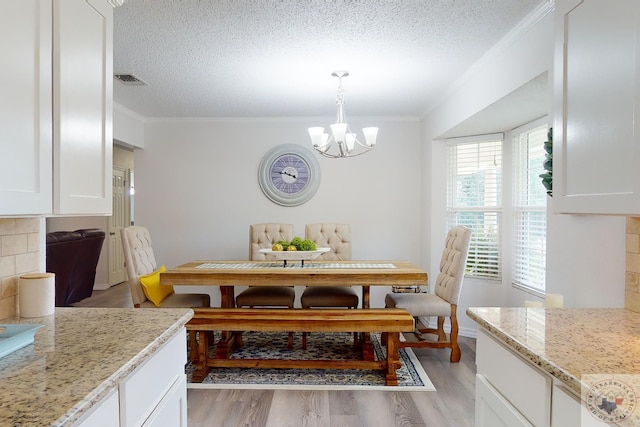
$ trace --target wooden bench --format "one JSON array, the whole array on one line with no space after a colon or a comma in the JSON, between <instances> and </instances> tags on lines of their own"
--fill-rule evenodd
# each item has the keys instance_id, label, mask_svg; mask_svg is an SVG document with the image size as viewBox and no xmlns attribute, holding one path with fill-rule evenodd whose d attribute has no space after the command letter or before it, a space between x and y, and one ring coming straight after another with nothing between
<instances>
[{"instance_id":1,"label":"wooden bench","mask_svg":"<svg viewBox=\"0 0 640 427\"><path fill-rule=\"evenodd\" d=\"M194 316L187 324L187 330L199 332L198 353L195 370L192 376L192 382L201 382L213 367L293 368L356 369L384 370L387 385L397 385L396 368L400 366L398 355L399 332L411 332L414 327L414 319L406 310L393 308L373 309L302 309L194 308ZM265 359L230 359L224 353L216 352L216 358L209 355L209 341L212 331L304 332L360 332L367 335L372 332L383 332L388 334L386 360L287 360Z\"/></svg>"}]
</instances>

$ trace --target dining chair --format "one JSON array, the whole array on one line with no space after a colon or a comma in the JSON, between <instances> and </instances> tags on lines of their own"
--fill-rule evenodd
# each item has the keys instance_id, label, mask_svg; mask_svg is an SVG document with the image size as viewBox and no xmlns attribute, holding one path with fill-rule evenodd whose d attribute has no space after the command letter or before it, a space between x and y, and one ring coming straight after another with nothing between
<instances>
[{"instance_id":1,"label":"dining chair","mask_svg":"<svg viewBox=\"0 0 640 427\"><path fill-rule=\"evenodd\" d=\"M262 223L260 224L251 224L249 230L249 256L250 260L277 260L271 255L261 253L260 249L269 249L279 240L291 241L294 236L294 228L292 224L269 223ZM293 308L295 299L295 288L292 286L270 286L266 287L258 286L252 286L241 292L235 298L237 307L280 307ZM293 333L289 333L288 346L291 349L293 345Z\"/></svg>"},{"instance_id":2,"label":"dining chair","mask_svg":"<svg viewBox=\"0 0 640 427\"><path fill-rule=\"evenodd\" d=\"M434 293L390 293L385 296L385 307L406 309L416 320L416 334L418 341L403 341L399 343L399 347L440 348L451 348L450 362L459 362L461 353L457 340L458 331L457 308L463 282L471 235L471 230L463 226L456 226L449 230L445 242L445 247L441 257L439 274L436 279ZM432 316L437 316L437 328L419 328L417 318L428 318ZM450 335L448 341L444 329L444 321L447 316L450 320ZM437 341L427 339L420 334L437 334Z\"/></svg>"},{"instance_id":3,"label":"dining chair","mask_svg":"<svg viewBox=\"0 0 640 427\"><path fill-rule=\"evenodd\" d=\"M153 251L150 234L147 228L142 226L130 226L121 229L121 237L129 286L134 308L151 308L156 307L160 308L205 307L210 307L210 298L209 294L175 293L172 287L159 285L159 274L163 268L158 266ZM193 355L197 354L197 347L195 334L189 333L190 348Z\"/></svg>"},{"instance_id":4,"label":"dining chair","mask_svg":"<svg viewBox=\"0 0 640 427\"><path fill-rule=\"evenodd\" d=\"M305 238L314 241L318 247L329 247L329 251L320 255L317 260L329 261L352 260L351 232L349 224L326 223L317 223L305 225ZM354 289L349 286L309 286L304 289L301 298L302 308L358 308L359 298ZM306 333L303 333L303 348L306 348ZM354 332L354 344L357 344L357 334Z\"/></svg>"}]
</instances>

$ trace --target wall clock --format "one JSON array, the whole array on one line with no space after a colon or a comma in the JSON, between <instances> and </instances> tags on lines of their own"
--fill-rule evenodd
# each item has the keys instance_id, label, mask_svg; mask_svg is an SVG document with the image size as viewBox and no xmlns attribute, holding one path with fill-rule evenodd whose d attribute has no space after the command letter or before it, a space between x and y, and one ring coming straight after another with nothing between
<instances>
[{"instance_id":1,"label":"wall clock","mask_svg":"<svg viewBox=\"0 0 640 427\"><path fill-rule=\"evenodd\" d=\"M296 206L304 203L311 199L318 189L320 182L320 169L318 161L310 151L299 145L293 144L284 144L273 148L267 152L261 161L258 173L259 184L264 194L274 203L284 206Z\"/></svg>"}]
</instances>

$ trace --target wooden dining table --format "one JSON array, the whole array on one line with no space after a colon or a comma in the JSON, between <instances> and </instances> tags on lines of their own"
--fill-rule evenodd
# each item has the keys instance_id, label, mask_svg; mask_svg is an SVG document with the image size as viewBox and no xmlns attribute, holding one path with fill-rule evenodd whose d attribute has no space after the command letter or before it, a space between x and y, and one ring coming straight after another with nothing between
<instances>
[{"instance_id":1,"label":"wooden dining table","mask_svg":"<svg viewBox=\"0 0 640 427\"><path fill-rule=\"evenodd\" d=\"M299 262L289 262L285 265L282 261L219 261L202 260L190 262L168 270L160 274L160 284L178 286L182 285L215 286L220 287L222 308L235 308L234 287L240 286L362 286L362 308L370 308L370 286L423 286L427 284L428 275L423 269L408 261L307 261L303 264Z\"/></svg>"},{"instance_id":2,"label":"wooden dining table","mask_svg":"<svg viewBox=\"0 0 640 427\"><path fill-rule=\"evenodd\" d=\"M235 308L235 286L362 286L362 309L370 308L370 286L423 286L427 285L428 275L423 269L408 261L389 261L385 260L367 261L312 261L283 263L282 261L243 261L195 260L160 273L160 284L178 286L219 286L221 295L220 308ZM223 331L223 336L217 347L216 354L220 357L229 356L240 341L231 333ZM374 356L372 346L366 333L362 346L365 359L370 359Z\"/></svg>"}]
</instances>

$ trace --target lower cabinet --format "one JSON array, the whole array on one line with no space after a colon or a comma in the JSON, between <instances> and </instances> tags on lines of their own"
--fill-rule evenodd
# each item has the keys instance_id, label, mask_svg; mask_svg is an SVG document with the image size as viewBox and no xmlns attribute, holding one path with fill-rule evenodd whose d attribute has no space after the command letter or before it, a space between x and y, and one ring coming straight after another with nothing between
<instances>
[{"instance_id":1,"label":"lower cabinet","mask_svg":"<svg viewBox=\"0 0 640 427\"><path fill-rule=\"evenodd\" d=\"M125 379L87 415L79 421L78 426L88 427L187 427L187 417L186 377L184 367L187 361L186 346L186 330L182 329Z\"/></svg>"},{"instance_id":2,"label":"lower cabinet","mask_svg":"<svg viewBox=\"0 0 640 427\"><path fill-rule=\"evenodd\" d=\"M591 415L579 398L571 392L560 382L554 383L552 376L542 371L518 355L481 327L478 331L476 346L476 355L477 373L476 378L475 427L519 427L523 426L548 427L599 427L610 426Z\"/></svg>"},{"instance_id":3,"label":"lower cabinet","mask_svg":"<svg viewBox=\"0 0 640 427\"><path fill-rule=\"evenodd\" d=\"M488 382L484 376L478 374L476 378L475 427L532 427L533 425L508 401Z\"/></svg>"},{"instance_id":4,"label":"lower cabinet","mask_svg":"<svg viewBox=\"0 0 640 427\"><path fill-rule=\"evenodd\" d=\"M586 409L579 399L569 392L564 390L562 386L553 386L552 404L553 410L551 423L552 427L604 427L613 425L597 419Z\"/></svg>"},{"instance_id":5,"label":"lower cabinet","mask_svg":"<svg viewBox=\"0 0 640 427\"><path fill-rule=\"evenodd\" d=\"M85 427L120 427L118 392L117 389L113 389L100 403L96 405L94 410L86 415L80 420L78 425Z\"/></svg>"},{"instance_id":6,"label":"lower cabinet","mask_svg":"<svg viewBox=\"0 0 640 427\"><path fill-rule=\"evenodd\" d=\"M482 329L479 329L476 345L477 378L476 385L476 395L485 396L485 402L480 403L480 412L476 407L476 417L483 416L482 405L487 405L486 416L490 416L488 411L492 411L496 414L513 414L514 423L508 422L502 425L548 427L550 423L552 382L551 377L543 373L526 362ZM495 425L476 419L476 426L490 426ZM502 405L504 410L498 410L496 405Z\"/></svg>"}]
</instances>

